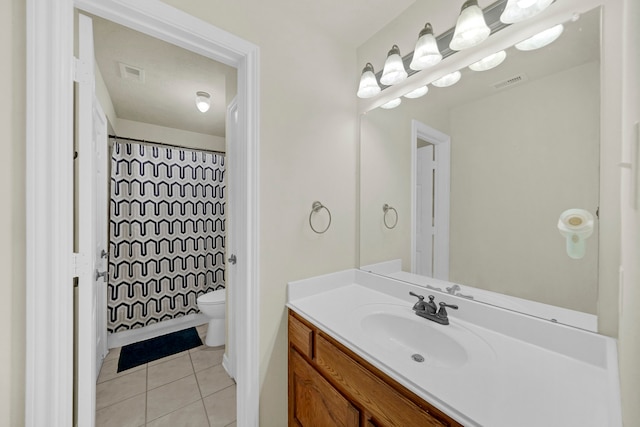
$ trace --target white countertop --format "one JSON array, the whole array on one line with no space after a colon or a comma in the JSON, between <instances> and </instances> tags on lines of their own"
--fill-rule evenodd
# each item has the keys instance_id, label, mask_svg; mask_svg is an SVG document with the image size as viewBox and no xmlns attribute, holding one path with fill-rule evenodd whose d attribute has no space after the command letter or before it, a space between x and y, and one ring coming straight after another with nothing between
<instances>
[{"instance_id":1,"label":"white countertop","mask_svg":"<svg viewBox=\"0 0 640 427\"><path fill-rule=\"evenodd\" d=\"M378 312L389 311L398 316L415 316L411 309L416 299L408 295L409 290L427 296L424 288L356 270L347 271L290 283L288 290L288 307L320 328L409 389L466 426L507 427L549 426L612 427L621 426L616 348L614 339L455 297L436 296L436 303L442 300L460 306L458 311L449 310L450 325L444 326L421 318L426 328L435 327L463 343L470 356L466 363L448 365L427 359L426 363L417 363L397 347L380 345L375 334L363 333L358 316L365 311ZM428 350L428 345L418 335L416 346Z\"/></svg>"}]
</instances>

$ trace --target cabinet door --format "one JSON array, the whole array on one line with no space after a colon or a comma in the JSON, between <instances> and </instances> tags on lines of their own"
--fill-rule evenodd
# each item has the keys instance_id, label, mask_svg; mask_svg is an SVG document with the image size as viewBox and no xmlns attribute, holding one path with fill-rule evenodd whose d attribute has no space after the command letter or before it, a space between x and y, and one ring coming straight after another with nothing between
<instances>
[{"instance_id":1,"label":"cabinet door","mask_svg":"<svg viewBox=\"0 0 640 427\"><path fill-rule=\"evenodd\" d=\"M374 425L377 424L381 427L405 427L409 426L432 427L443 427L451 425L444 417L440 419L428 412L397 392L388 384L370 372L323 337L317 334L315 349L316 362L319 370L333 380L337 387L350 397L354 404L361 406L368 412L375 417L375 424L370 418L368 422Z\"/></svg>"},{"instance_id":2,"label":"cabinet door","mask_svg":"<svg viewBox=\"0 0 640 427\"><path fill-rule=\"evenodd\" d=\"M338 392L310 365L294 350L290 348L289 395L289 425L305 427L358 427L360 415L358 410L352 405Z\"/></svg>"}]
</instances>

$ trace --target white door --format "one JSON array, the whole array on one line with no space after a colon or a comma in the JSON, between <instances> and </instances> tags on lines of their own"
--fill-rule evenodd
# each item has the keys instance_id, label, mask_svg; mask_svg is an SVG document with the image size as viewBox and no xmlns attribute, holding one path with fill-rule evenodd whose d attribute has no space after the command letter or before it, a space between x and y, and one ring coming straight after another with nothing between
<instances>
[{"instance_id":1,"label":"white door","mask_svg":"<svg viewBox=\"0 0 640 427\"><path fill-rule=\"evenodd\" d=\"M75 79L78 83L77 109L78 169L78 251L76 259L78 282L76 359L77 363L77 426L93 427L95 423L95 400L97 376L106 346L105 331L97 332L97 328L103 328L106 317L105 295L106 259L101 257L102 251L106 251L106 143L106 119L95 97L94 58L92 20L84 15L79 15L78 28L79 57L76 61Z\"/></svg>"},{"instance_id":2,"label":"white door","mask_svg":"<svg viewBox=\"0 0 640 427\"><path fill-rule=\"evenodd\" d=\"M412 218L411 249L412 260L411 267L412 272L448 281L449 269L449 229L450 189L450 150L451 140L449 136L416 120L412 120L412 185L414 189L412 196L412 206L413 214Z\"/></svg>"},{"instance_id":3,"label":"white door","mask_svg":"<svg viewBox=\"0 0 640 427\"><path fill-rule=\"evenodd\" d=\"M418 274L433 277L434 247L434 212L435 208L434 191L435 164L434 157L434 147L431 143L417 149L417 160L416 199L416 273Z\"/></svg>"},{"instance_id":4,"label":"white door","mask_svg":"<svg viewBox=\"0 0 640 427\"><path fill-rule=\"evenodd\" d=\"M93 109L93 150L95 171L93 182L94 186L95 218L95 227L93 231L95 236L93 256L97 271L103 274L108 271L108 205L109 201L108 186L109 179L108 166L108 137L106 117L97 99L94 96ZM107 342L107 276L102 275L95 283L96 299L96 380L101 368L103 360L108 351Z\"/></svg>"},{"instance_id":5,"label":"white door","mask_svg":"<svg viewBox=\"0 0 640 427\"><path fill-rule=\"evenodd\" d=\"M227 107L226 126L226 156L225 160L227 200L226 221L226 242L227 260L225 264L227 295L227 322L228 326L225 367L231 377L236 378L237 357L236 330L236 313L240 313L239 309L240 303L237 297L238 270L236 266L238 254L238 243L244 233L240 226L242 224L240 216L239 184L244 177L238 159L237 134L238 111L235 97ZM241 256L240 262L246 262Z\"/></svg>"}]
</instances>

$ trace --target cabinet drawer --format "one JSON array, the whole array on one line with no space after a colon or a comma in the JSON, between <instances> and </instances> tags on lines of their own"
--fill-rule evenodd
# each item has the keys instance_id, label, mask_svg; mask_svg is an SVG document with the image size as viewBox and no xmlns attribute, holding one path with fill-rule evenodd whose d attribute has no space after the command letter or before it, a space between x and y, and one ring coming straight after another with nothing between
<instances>
[{"instance_id":1,"label":"cabinet drawer","mask_svg":"<svg viewBox=\"0 0 640 427\"><path fill-rule=\"evenodd\" d=\"M313 330L291 314L287 317L289 318L288 327L289 340L292 346L293 346L302 354L311 359L313 358Z\"/></svg>"},{"instance_id":2,"label":"cabinet drawer","mask_svg":"<svg viewBox=\"0 0 640 427\"><path fill-rule=\"evenodd\" d=\"M447 420L430 413L425 409L420 407L344 353L321 335L317 333L315 345L315 362L321 372L357 406L365 407L373 419L368 425L382 427L403 427L410 426L433 427L440 427L452 425Z\"/></svg>"},{"instance_id":3,"label":"cabinet drawer","mask_svg":"<svg viewBox=\"0 0 640 427\"><path fill-rule=\"evenodd\" d=\"M289 407L289 425L305 427L359 427L360 413L354 406L337 391L311 366L294 350L290 348Z\"/></svg>"}]
</instances>

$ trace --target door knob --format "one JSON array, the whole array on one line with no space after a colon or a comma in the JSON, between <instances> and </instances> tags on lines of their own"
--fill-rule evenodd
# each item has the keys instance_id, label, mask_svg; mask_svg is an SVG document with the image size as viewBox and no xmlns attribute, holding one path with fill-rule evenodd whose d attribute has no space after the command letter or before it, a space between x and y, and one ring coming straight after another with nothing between
<instances>
[{"instance_id":1,"label":"door knob","mask_svg":"<svg viewBox=\"0 0 640 427\"><path fill-rule=\"evenodd\" d=\"M237 259L236 258L235 254L233 254L229 257L228 261L232 264L236 264Z\"/></svg>"}]
</instances>

